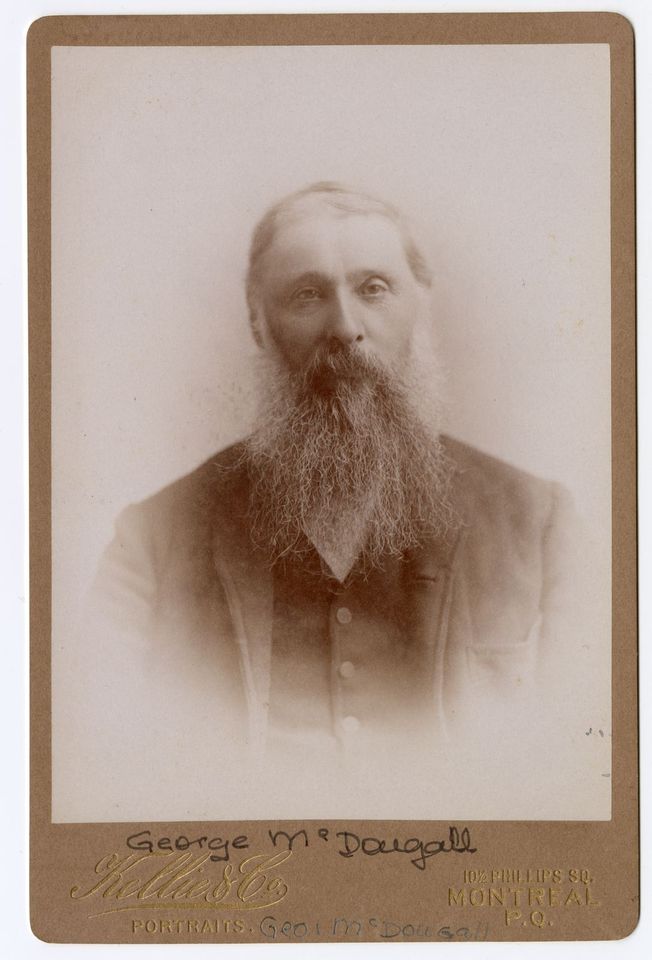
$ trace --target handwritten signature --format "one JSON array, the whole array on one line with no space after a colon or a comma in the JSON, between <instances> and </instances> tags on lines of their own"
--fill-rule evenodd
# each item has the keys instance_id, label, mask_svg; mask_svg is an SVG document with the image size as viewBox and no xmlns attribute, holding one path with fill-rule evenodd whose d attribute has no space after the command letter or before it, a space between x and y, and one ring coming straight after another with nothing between
<instances>
[{"instance_id":1,"label":"handwritten signature","mask_svg":"<svg viewBox=\"0 0 652 960\"><path fill-rule=\"evenodd\" d=\"M451 825L447 839L436 839L425 841L419 838L410 838L404 841L397 838L386 840L373 837L361 837L350 831L340 831L335 835L340 839L342 848L337 851L342 857L350 858L359 853L369 856L397 853L402 854L419 854L409 861L421 870L425 870L427 859L439 854L461 853L475 853L477 848L471 846L470 831L465 826L461 831Z\"/></svg>"}]
</instances>

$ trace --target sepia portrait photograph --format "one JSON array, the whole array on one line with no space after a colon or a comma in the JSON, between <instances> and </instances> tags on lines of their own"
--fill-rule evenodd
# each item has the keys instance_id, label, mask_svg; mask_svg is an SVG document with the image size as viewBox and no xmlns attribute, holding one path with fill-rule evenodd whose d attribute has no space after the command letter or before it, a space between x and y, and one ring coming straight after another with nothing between
<instances>
[{"instance_id":1,"label":"sepia portrait photograph","mask_svg":"<svg viewBox=\"0 0 652 960\"><path fill-rule=\"evenodd\" d=\"M349 818L395 820L610 820L611 810L612 545L610 55L607 43L350 44L52 46L52 816L53 822Z\"/></svg>"}]
</instances>

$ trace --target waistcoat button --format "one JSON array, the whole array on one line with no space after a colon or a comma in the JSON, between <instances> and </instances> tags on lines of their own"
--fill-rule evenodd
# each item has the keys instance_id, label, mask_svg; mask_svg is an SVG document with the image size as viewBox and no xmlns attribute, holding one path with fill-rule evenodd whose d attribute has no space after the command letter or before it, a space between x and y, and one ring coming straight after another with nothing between
<instances>
[{"instance_id":1,"label":"waistcoat button","mask_svg":"<svg viewBox=\"0 0 652 960\"><path fill-rule=\"evenodd\" d=\"M342 726L346 733L353 733L357 731L360 727L360 722L358 718L354 716L346 716L342 721Z\"/></svg>"},{"instance_id":2,"label":"waistcoat button","mask_svg":"<svg viewBox=\"0 0 652 960\"><path fill-rule=\"evenodd\" d=\"M355 673L355 667L352 662L347 660L341 663L339 667L339 672L340 676L347 679L352 677Z\"/></svg>"},{"instance_id":3,"label":"waistcoat button","mask_svg":"<svg viewBox=\"0 0 652 960\"><path fill-rule=\"evenodd\" d=\"M339 623L343 625L349 624L352 620L352 615L350 610L346 607L340 607L336 613L336 618Z\"/></svg>"}]
</instances>

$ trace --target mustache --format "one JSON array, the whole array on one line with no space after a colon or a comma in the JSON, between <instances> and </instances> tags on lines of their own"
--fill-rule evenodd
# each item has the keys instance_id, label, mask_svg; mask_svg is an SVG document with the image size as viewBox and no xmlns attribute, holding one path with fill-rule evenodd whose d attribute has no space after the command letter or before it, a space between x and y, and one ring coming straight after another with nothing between
<instances>
[{"instance_id":1,"label":"mustache","mask_svg":"<svg viewBox=\"0 0 652 960\"><path fill-rule=\"evenodd\" d=\"M324 343L318 347L308 366L303 373L303 385L310 391L321 393L331 392L344 382L374 385L380 382L386 382L391 375L391 371L375 358L367 355L355 344L345 345L338 341Z\"/></svg>"}]
</instances>

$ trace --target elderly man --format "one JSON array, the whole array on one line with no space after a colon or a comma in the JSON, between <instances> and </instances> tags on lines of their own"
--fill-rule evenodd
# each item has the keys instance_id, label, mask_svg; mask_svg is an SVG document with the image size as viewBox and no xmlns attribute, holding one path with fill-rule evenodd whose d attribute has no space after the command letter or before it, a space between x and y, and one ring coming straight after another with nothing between
<instances>
[{"instance_id":1,"label":"elderly man","mask_svg":"<svg viewBox=\"0 0 652 960\"><path fill-rule=\"evenodd\" d=\"M119 649L142 679L136 682L159 691L160 714L155 722L143 711L136 728L185 751L192 738L211 736L269 753L334 756L376 745L419 744L432 751L445 744L494 741L543 709L559 712L572 685L563 682L577 662L577 542L567 495L558 485L543 481L441 435L440 376L430 331L430 272L401 215L388 204L333 183L319 183L284 199L264 216L253 236L247 285L252 331L263 355L259 420L253 434L152 498L125 511L101 567L95 596L107 623L121 624Z\"/></svg>"}]
</instances>

